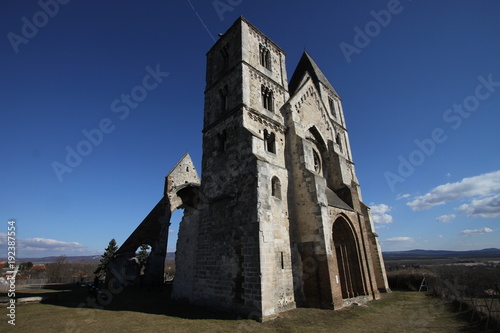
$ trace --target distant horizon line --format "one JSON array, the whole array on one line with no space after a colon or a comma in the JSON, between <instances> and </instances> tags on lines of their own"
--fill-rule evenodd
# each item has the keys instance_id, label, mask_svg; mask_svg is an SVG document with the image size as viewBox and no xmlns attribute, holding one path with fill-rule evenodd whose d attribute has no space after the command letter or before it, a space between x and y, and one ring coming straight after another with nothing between
<instances>
[{"instance_id":1,"label":"distant horizon line","mask_svg":"<svg viewBox=\"0 0 500 333\"><path fill-rule=\"evenodd\" d=\"M398 250L382 251L382 253L406 252L419 251L424 251L459 252L471 252L489 250L495 250L500 251L500 248L485 248L473 250L438 250L426 249L416 248L409 250ZM59 255L55 255L39 256L41 257L35 256L28 256L24 257L16 258L16 262L19 262L23 260L33 259L55 258L63 256L67 258L84 257L101 257L103 254L77 255L68 255L63 254ZM167 252L167 256L175 256L175 252ZM0 261L7 261L7 258L0 257Z\"/></svg>"}]
</instances>

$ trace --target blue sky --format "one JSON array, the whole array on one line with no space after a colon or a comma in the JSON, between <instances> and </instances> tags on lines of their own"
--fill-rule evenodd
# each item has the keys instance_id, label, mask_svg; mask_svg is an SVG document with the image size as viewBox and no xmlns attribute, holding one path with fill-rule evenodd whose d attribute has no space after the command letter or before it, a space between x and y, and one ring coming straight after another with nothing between
<instances>
[{"instance_id":1,"label":"blue sky","mask_svg":"<svg viewBox=\"0 0 500 333\"><path fill-rule=\"evenodd\" d=\"M383 251L420 248L460 250L500 247L500 130L500 26L498 1L408 1L270 1L229 0L211 1L89 1L67 0L17 1L11 0L0 3L0 114L1 134L0 249L4 254L8 219L17 219L18 257L101 254L112 237L121 245L162 196L164 176L187 151L200 171L205 55L221 32L225 32L241 14L285 50L289 79L304 49L312 56L343 99L343 105L356 169L365 203L371 205ZM168 249L174 252L179 216L175 214ZM81 152L78 158L71 151Z\"/></svg>"}]
</instances>

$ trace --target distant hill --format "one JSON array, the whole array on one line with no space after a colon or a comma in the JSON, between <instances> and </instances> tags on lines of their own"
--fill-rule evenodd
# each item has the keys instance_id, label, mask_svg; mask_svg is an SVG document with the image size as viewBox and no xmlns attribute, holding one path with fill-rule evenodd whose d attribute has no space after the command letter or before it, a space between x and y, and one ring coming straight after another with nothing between
<instances>
[{"instance_id":1,"label":"distant hill","mask_svg":"<svg viewBox=\"0 0 500 333\"><path fill-rule=\"evenodd\" d=\"M500 260L500 249L494 248L486 248L488 249L465 251L431 250L416 249L405 251L391 251L383 252L383 257L385 261L396 260L411 260L434 259L448 259L452 258L463 259L475 259L479 258L484 259L493 259ZM38 264L42 264L54 262L60 257L58 256L48 256L50 257L34 258L16 258L17 263L27 262L29 261ZM67 256L66 261L71 263L80 261L93 262L97 263L101 260L101 255L95 255L93 256ZM175 259L175 253L167 253L167 259ZM7 260L0 258L0 261Z\"/></svg>"},{"instance_id":2,"label":"distant hill","mask_svg":"<svg viewBox=\"0 0 500 333\"><path fill-rule=\"evenodd\" d=\"M44 264L49 263L56 262L59 256L47 256L49 257L33 258L16 258L16 263L31 262L35 264ZM101 260L101 255L95 255L93 256L66 256L66 262L70 263L79 262L93 262L97 263ZM167 253L167 259L175 259L175 253ZM5 261L5 258L0 258L0 261Z\"/></svg>"},{"instance_id":3,"label":"distant hill","mask_svg":"<svg viewBox=\"0 0 500 333\"><path fill-rule=\"evenodd\" d=\"M486 248L488 249L465 251L458 251L436 250L426 250L418 249L406 251L393 251L383 252L383 256L384 260L407 260L430 259L447 259L451 258L468 259L480 258L485 259L489 258L494 259L500 259L500 249L494 248Z\"/></svg>"},{"instance_id":4,"label":"distant hill","mask_svg":"<svg viewBox=\"0 0 500 333\"><path fill-rule=\"evenodd\" d=\"M47 256L49 257L33 258L16 258L16 263L29 262L31 262L35 264L44 264L49 263L56 262L60 256ZM97 255L93 256L66 256L66 262L71 263L84 261L85 262L94 262L98 263L100 261L101 255Z\"/></svg>"}]
</instances>

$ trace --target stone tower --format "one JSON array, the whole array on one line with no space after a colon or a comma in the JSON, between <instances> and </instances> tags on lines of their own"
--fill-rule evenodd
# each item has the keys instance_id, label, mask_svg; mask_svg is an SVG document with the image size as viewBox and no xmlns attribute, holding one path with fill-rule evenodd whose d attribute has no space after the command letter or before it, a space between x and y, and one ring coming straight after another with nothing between
<instances>
[{"instance_id":1,"label":"stone tower","mask_svg":"<svg viewBox=\"0 0 500 333\"><path fill-rule=\"evenodd\" d=\"M280 110L289 97L285 66L285 54L279 47L241 17L207 53L207 66L203 138L202 179L200 192L204 195L198 208L199 222L197 233L196 262L193 274L193 287L189 299L195 303L253 315L259 319L295 307L288 214L288 172L285 159L285 120ZM185 240L180 236L176 251L180 256L191 241L182 244ZM174 284L174 297L181 297L177 275Z\"/></svg>"},{"instance_id":2,"label":"stone tower","mask_svg":"<svg viewBox=\"0 0 500 333\"><path fill-rule=\"evenodd\" d=\"M207 53L207 64L203 136L202 176L200 182L189 157L185 156L167 177L163 201L168 210L166 217L176 208L183 208L184 212L179 231L176 254L176 273L171 297L183 302L237 313L260 320L267 320L281 312L298 306L338 309L351 303L379 298L379 291L389 291L377 236L374 231L369 208L362 201L359 183L356 176L340 97L312 58L305 51L288 84L283 50L241 16ZM157 223L155 216L148 225Z\"/></svg>"}]
</instances>

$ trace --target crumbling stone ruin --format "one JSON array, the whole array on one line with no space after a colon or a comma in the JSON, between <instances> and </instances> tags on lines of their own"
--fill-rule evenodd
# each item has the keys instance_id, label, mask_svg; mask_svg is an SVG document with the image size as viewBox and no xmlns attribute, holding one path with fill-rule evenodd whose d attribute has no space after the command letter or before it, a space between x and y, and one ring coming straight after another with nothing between
<instances>
[{"instance_id":1,"label":"crumbling stone ruin","mask_svg":"<svg viewBox=\"0 0 500 333\"><path fill-rule=\"evenodd\" d=\"M119 250L108 271L109 277L130 284L135 284L139 274L130 263L138 246L146 242L153 247L143 279L150 284L161 283L171 212L179 208L184 209L176 249L176 273L171 297L179 301L241 314L264 321L294 307L313 307L329 309L339 309L354 302L376 299L389 290L377 235L374 230L369 207L362 202L360 187L356 176L340 97L308 53L304 52L289 82L286 71L284 51L244 18L240 17L207 53L207 65L203 135L202 180L198 176L190 157L187 153L166 177L164 197Z\"/></svg>"},{"instance_id":2,"label":"crumbling stone ruin","mask_svg":"<svg viewBox=\"0 0 500 333\"><path fill-rule=\"evenodd\" d=\"M115 288L128 287L138 287L142 286L155 287L162 285L164 280L164 267L171 214L177 209L183 208L186 216L190 209L195 209L200 185L200 180L189 154L186 154L167 175L165 181L164 196L142 222L117 251L114 257L108 265L106 275L107 285L111 281ZM143 244L148 244L151 250L143 273L136 257L136 251Z\"/></svg>"}]
</instances>

